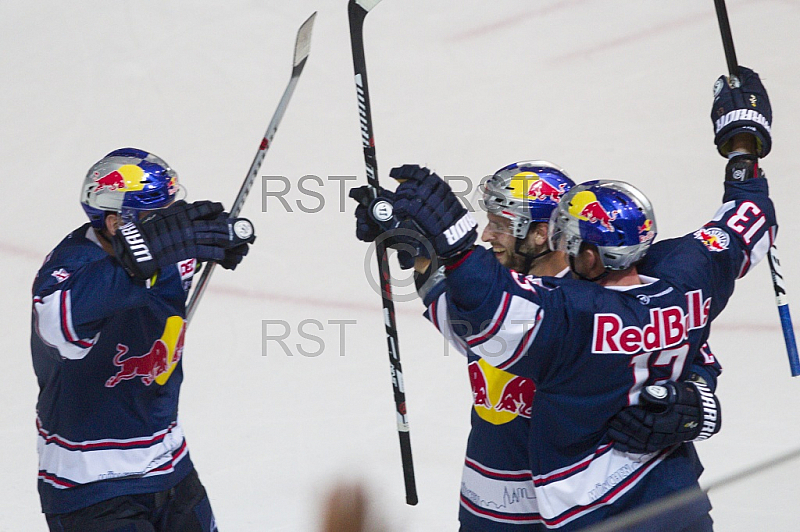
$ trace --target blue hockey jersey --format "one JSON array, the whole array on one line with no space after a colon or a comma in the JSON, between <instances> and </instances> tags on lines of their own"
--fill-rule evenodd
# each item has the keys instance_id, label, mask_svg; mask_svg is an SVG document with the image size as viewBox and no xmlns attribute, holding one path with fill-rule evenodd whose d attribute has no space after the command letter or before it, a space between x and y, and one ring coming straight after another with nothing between
<instances>
[{"instance_id":1,"label":"blue hockey jersey","mask_svg":"<svg viewBox=\"0 0 800 532\"><path fill-rule=\"evenodd\" d=\"M67 513L118 495L161 491L173 487L193 468L178 418L178 399L182 377L182 359L185 329L185 300L196 267L193 259L162 270L147 282L132 279L115 259L104 251L89 223L69 234L47 257L34 282L31 345L33 364L40 388L37 406L39 468L38 483L43 513Z\"/></svg>"},{"instance_id":2,"label":"blue hockey jersey","mask_svg":"<svg viewBox=\"0 0 800 532\"><path fill-rule=\"evenodd\" d=\"M469 380L473 396L471 424L461 482L459 521L465 530L500 532L543 529L536 499L528 452L531 407L535 396L535 386L532 380L495 368L471 351L469 344L453 334L443 293L446 289L446 281L441 281L423 298L428 307L425 316L449 338L455 348L467 358ZM716 380L721 371L721 366L706 343L693 358L691 371L704 380L713 391L716 387ZM672 249L677 239L658 243L654 247ZM648 269L670 266L663 263L648 264ZM563 277L569 270L565 270L557 277Z\"/></svg>"},{"instance_id":3,"label":"blue hockey jersey","mask_svg":"<svg viewBox=\"0 0 800 532\"><path fill-rule=\"evenodd\" d=\"M477 248L467 260L448 275L446 295L429 294L430 318L443 331L455 331L457 341L478 360L470 360L470 378L503 393L475 399L496 411L493 420L514 413L513 423L524 420L530 425L526 464L510 462L511 467L500 469L466 462L465 479L473 469L475 481L495 480L496 510L462 492L462 505L484 511L482 518L504 523L538 523L544 528L575 530L683 488L695 487L702 468L690 443L645 456L614 451L606 432L607 421L625 406L636 404L641 387L654 383L687 378L694 369L688 354L699 353L713 367L713 357L701 348L707 339L709 322L726 306L735 282L767 253L777 228L765 178L742 183L726 183L725 202L712 221L694 233L654 245L642 270L642 285L631 287L605 287L580 280L526 277L504 269L485 249ZM706 501L679 515L686 525L702 516L710 507ZM517 487L528 465L533 495ZM667 529L681 528L673 520L665 525ZM536 400L523 400L532 388Z\"/></svg>"}]
</instances>

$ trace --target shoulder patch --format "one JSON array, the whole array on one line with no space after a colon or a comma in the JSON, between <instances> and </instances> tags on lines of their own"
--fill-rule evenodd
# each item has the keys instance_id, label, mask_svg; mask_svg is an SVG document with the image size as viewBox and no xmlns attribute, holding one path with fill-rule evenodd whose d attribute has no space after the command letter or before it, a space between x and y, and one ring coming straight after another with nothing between
<instances>
[{"instance_id":1,"label":"shoulder patch","mask_svg":"<svg viewBox=\"0 0 800 532\"><path fill-rule=\"evenodd\" d=\"M64 269L65 268L61 268L50 273L57 281L57 283L61 283L69 278L71 274Z\"/></svg>"},{"instance_id":2,"label":"shoulder patch","mask_svg":"<svg viewBox=\"0 0 800 532\"><path fill-rule=\"evenodd\" d=\"M729 235L722 229L715 227L711 227L709 228L701 228L694 233L694 237L699 240L711 251L716 252L720 252L728 249L730 241Z\"/></svg>"}]
</instances>

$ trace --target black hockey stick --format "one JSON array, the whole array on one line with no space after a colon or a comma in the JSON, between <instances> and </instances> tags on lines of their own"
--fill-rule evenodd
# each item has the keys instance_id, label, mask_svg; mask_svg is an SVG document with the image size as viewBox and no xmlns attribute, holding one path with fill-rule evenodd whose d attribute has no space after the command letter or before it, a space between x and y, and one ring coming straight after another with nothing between
<instances>
[{"instance_id":1,"label":"black hockey stick","mask_svg":"<svg viewBox=\"0 0 800 532\"><path fill-rule=\"evenodd\" d=\"M379 239L375 241L383 303L384 317L396 411L407 504L416 505L418 501L413 466L408 418L407 416L403 378L400 360L394 304L392 298L391 280L385 242ZM382 0L349 0L348 9L351 42L362 137L367 180L372 192L373 198L377 197L379 183L369 96L363 40L363 23L368 12Z\"/></svg>"},{"instance_id":2,"label":"black hockey stick","mask_svg":"<svg viewBox=\"0 0 800 532\"><path fill-rule=\"evenodd\" d=\"M287 86L264 135L244 181L229 212L231 217L238 216L257 176L259 170L285 112L307 60L310 50L311 35L316 14L315 11L298 29L294 50L292 74ZM198 304L204 293L216 263L209 261L204 269L194 290L188 302L186 310L186 319L187 325L191 320Z\"/></svg>"},{"instance_id":3,"label":"black hockey stick","mask_svg":"<svg viewBox=\"0 0 800 532\"><path fill-rule=\"evenodd\" d=\"M773 242L768 253L768 261L770 268L774 291L791 371L793 377L800 375L800 362L788 301L785 284L780 268L780 262L775 244ZM738 84L739 67L735 52L726 6L724 0L715 0L715 6L720 29L727 63L732 85Z\"/></svg>"}]
</instances>

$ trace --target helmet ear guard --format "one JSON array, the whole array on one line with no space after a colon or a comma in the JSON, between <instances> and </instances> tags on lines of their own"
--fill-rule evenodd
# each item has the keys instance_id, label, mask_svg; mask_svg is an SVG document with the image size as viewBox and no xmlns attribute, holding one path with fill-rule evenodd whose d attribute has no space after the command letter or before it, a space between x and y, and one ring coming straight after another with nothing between
<instances>
[{"instance_id":1,"label":"helmet ear guard","mask_svg":"<svg viewBox=\"0 0 800 532\"><path fill-rule=\"evenodd\" d=\"M577 256L583 243L596 245L605 270L623 270L632 266L645 256L657 233L655 218L651 203L641 191L622 181L599 180L589 182L573 187L563 198L551 215L548 237L551 249L564 251L571 257Z\"/></svg>"}]
</instances>

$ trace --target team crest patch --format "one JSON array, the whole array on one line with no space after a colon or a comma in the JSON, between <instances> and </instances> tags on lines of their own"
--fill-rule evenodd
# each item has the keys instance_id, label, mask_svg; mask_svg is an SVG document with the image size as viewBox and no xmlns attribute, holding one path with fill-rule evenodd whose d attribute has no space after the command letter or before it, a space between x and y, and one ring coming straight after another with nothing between
<instances>
[{"instance_id":1,"label":"team crest patch","mask_svg":"<svg viewBox=\"0 0 800 532\"><path fill-rule=\"evenodd\" d=\"M718 228L713 227L711 228L702 228L694 233L694 237L702 242L710 251L719 252L726 250L729 246L730 238L726 232Z\"/></svg>"}]
</instances>

